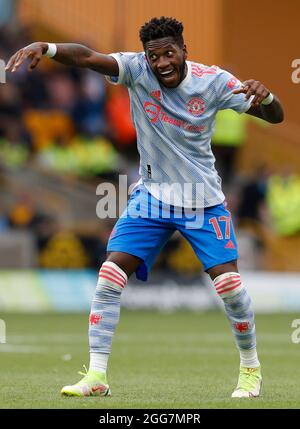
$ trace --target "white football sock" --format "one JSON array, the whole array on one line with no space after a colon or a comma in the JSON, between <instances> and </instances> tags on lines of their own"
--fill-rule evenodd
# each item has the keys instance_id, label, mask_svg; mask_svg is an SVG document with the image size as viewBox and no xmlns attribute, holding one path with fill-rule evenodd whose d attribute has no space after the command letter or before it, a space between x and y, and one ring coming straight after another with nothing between
<instances>
[{"instance_id":1,"label":"white football sock","mask_svg":"<svg viewBox=\"0 0 300 429\"><path fill-rule=\"evenodd\" d=\"M90 355L90 364L89 369L92 370L104 373L106 373L109 355L110 354L107 354L91 352Z\"/></svg>"},{"instance_id":2,"label":"white football sock","mask_svg":"<svg viewBox=\"0 0 300 429\"><path fill-rule=\"evenodd\" d=\"M246 350L239 350L240 354L240 365L243 367L251 368L255 368L260 366L260 363L258 359L256 348L252 348L254 349Z\"/></svg>"}]
</instances>

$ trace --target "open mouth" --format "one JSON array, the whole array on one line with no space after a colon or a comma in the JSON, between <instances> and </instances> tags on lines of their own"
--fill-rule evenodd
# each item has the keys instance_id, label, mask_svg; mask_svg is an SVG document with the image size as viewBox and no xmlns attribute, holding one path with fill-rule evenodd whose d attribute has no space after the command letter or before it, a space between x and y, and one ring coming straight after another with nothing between
<instances>
[{"instance_id":1,"label":"open mouth","mask_svg":"<svg viewBox=\"0 0 300 429\"><path fill-rule=\"evenodd\" d=\"M166 81L172 80L176 74L174 69L170 70L162 72L159 73L159 76L161 80Z\"/></svg>"}]
</instances>

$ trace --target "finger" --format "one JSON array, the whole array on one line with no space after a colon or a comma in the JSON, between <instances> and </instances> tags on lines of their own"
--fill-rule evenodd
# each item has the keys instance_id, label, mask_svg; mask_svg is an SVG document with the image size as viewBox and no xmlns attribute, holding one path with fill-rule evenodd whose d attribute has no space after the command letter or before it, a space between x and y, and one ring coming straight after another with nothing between
<instances>
[{"instance_id":1,"label":"finger","mask_svg":"<svg viewBox=\"0 0 300 429\"><path fill-rule=\"evenodd\" d=\"M253 100L254 101L256 105L260 105L260 104L262 100L261 96L260 95L256 95Z\"/></svg>"},{"instance_id":2,"label":"finger","mask_svg":"<svg viewBox=\"0 0 300 429\"><path fill-rule=\"evenodd\" d=\"M254 79L250 79L248 80L247 80L243 82L242 81L243 86L246 86L244 87L248 86L248 87L252 86L252 85L255 81Z\"/></svg>"},{"instance_id":3,"label":"finger","mask_svg":"<svg viewBox=\"0 0 300 429\"><path fill-rule=\"evenodd\" d=\"M234 94L245 93L247 92L248 88L249 87L244 85L239 88L233 91Z\"/></svg>"},{"instance_id":4,"label":"finger","mask_svg":"<svg viewBox=\"0 0 300 429\"><path fill-rule=\"evenodd\" d=\"M27 51L20 51L17 57L16 57L12 68L12 72L15 72L20 66L23 62L25 58L26 52Z\"/></svg>"},{"instance_id":5,"label":"finger","mask_svg":"<svg viewBox=\"0 0 300 429\"><path fill-rule=\"evenodd\" d=\"M255 81L252 79L250 79L245 81L242 83L243 87L247 90L243 92L246 94L245 100L246 100L251 96L251 92L250 94L247 98L247 96L252 86Z\"/></svg>"},{"instance_id":6,"label":"finger","mask_svg":"<svg viewBox=\"0 0 300 429\"><path fill-rule=\"evenodd\" d=\"M266 96L268 92L264 86L262 85L260 85L256 92L255 97L252 102L255 101L258 105L261 104L261 103Z\"/></svg>"},{"instance_id":7,"label":"finger","mask_svg":"<svg viewBox=\"0 0 300 429\"><path fill-rule=\"evenodd\" d=\"M268 95L270 93L269 90L262 85L261 86L259 90L258 90L256 95L257 97L257 102L259 106L262 102Z\"/></svg>"},{"instance_id":8,"label":"finger","mask_svg":"<svg viewBox=\"0 0 300 429\"><path fill-rule=\"evenodd\" d=\"M260 85L260 83L259 82L255 82L253 83L249 86L249 87L245 97L245 100L247 100L253 95L255 95Z\"/></svg>"},{"instance_id":9,"label":"finger","mask_svg":"<svg viewBox=\"0 0 300 429\"><path fill-rule=\"evenodd\" d=\"M16 71L16 69L20 67L20 65L24 63L27 58L33 58L36 54L36 53L30 50L24 50L22 54L16 60L15 65L12 71Z\"/></svg>"},{"instance_id":10,"label":"finger","mask_svg":"<svg viewBox=\"0 0 300 429\"><path fill-rule=\"evenodd\" d=\"M37 55L35 55L34 57L33 55L32 61L29 66L28 69L31 70L32 70L37 66L41 59L41 56Z\"/></svg>"},{"instance_id":11,"label":"finger","mask_svg":"<svg viewBox=\"0 0 300 429\"><path fill-rule=\"evenodd\" d=\"M14 60L17 54L14 54L9 60L5 68L6 70L10 70L11 67L14 62Z\"/></svg>"},{"instance_id":12,"label":"finger","mask_svg":"<svg viewBox=\"0 0 300 429\"><path fill-rule=\"evenodd\" d=\"M247 87L241 87L231 92L234 94L236 94L245 93L247 89L245 88Z\"/></svg>"},{"instance_id":13,"label":"finger","mask_svg":"<svg viewBox=\"0 0 300 429\"><path fill-rule=\"evenodd\" d=\"M14 65L16 60L20 54L20 51L17 51L9 60L6 66L6 70L10 70L13 68L13 64Z\"/></svg>"},{"instance_id":14,"label":"finger","mask_svg":"<svg viewBox=\"0 0 300 429\"><path fill-rule=\"evenodd\" d=\"M260 102L259 104L259 97L256 95L255 95L251 102L251 106L255 107L259 106Z\"/></svg>"},{"instance_id":15,"label":"finger","mask_svg":"<svg viewBox=\"0 0 300 429\"><path fill-rule=\"evenodd\" d=\"M264 99L270 94L270 91L268 90L264 87L263 91L261 93L260 99L259 103L261 104Z\"/></svg>"},{"instance_id":16,"label":"finger","mask_svg":"<svg viewBox=\"0 0 300 429\"><path fill-rule=\"evenodd\" d=\"M248 100L253 94L253 90L250 88L249 88L246 93L245 98L245 100Z\"/></svg>"}]
</instances>

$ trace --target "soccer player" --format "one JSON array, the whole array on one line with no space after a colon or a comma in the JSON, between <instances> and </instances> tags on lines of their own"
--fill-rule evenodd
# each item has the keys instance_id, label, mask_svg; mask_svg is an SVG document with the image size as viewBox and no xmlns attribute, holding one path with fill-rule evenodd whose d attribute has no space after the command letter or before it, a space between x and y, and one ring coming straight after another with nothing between
<instances>
[{"instance_id":1,"label":"soccer player","mask_svg":"<svg viewBox=\"0 0 300 429\"><path fill-rule=\"evenodd\" d=\"M257 354L254 317L249 296L238 271L237 262L238 254L230 212L226 209L225 198L221 188L221 181L214 167L215 162L210 143L216 112L223 109L232 109L238 112L253 115L272 123L280 123L283 119L283 110L278 99L260 81L249 79L242 83L228 72L215 66L207 66L187 60L187 49L183 39L183 25L175 19L162 17L152 19L141 27L139 35L145 51L137 53L121 53L105 55L78 44L56 44L40 42L34 43L18 51L8 62L7 69L14 72L28 57L31 61L28 69L34 69L44 55L64 64L88 68L107 76L112 83L126 85L130 96L132 117L137 133L141 180L131 194L126 211L117 222L107 245L108 255L99 272L99 279L91 307L89 330L90 358L89 370L78 383L63 387L61 394L68 396L109 396L110 392L106 374L113 336L119 319L121 294L131 274L135 272L139 279L145 280L158 253L175 230L179 230L190 243L213 282L218 294L223 301L240 356L240 369L237 387L231 395L235 398L259 397L262 380L260 364ZM133 215L138 203L146 204L138 216ZM147 204L154 210L155 216L148 215ZM191 213L197 219L192 222ZM171 187L173 192L166 192Z\"/></svg>"}]
</instances>

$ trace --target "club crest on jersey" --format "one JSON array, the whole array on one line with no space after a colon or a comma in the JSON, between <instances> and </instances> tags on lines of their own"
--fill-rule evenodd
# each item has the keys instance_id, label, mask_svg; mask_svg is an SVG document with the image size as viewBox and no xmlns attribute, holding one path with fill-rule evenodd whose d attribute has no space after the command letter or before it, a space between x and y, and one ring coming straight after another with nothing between
<instances>
[{"instance_id":1,"label":"club crest on jersey","mask_svg":"<svg viewBox=\"0 0 300 429\"><path fill-rule=\"evenodd\" d=\"M188 101L187 106L188 111L194 116L198 116L202 114L205 110L205 102L201 99L197 97L194 97Z\"/></svg>"},{"instance_id":2,"label":"club crest on jersey","mask_svg":"<svg viewBox=\"0 0 300 429\"><path fill-rule=\"evenodd\" d=\"M151 121L153 123L157 122L161 109L161 107L157 105L150 102L145 102L144 104L144 108L147 115Z\"/></svg>"}]
</instances>

